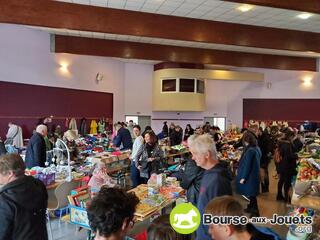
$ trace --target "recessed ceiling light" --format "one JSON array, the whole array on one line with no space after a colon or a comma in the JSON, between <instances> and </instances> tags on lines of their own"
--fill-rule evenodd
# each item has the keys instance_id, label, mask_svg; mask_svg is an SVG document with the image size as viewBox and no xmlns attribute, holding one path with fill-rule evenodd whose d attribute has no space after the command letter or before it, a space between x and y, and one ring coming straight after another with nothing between
<instances>
[{"instance_id":1,"label":"recessed ceiling light","mask_svg":"<svg viewBox=\"0 0 320 240\"><path fill-rule=\"evenodd\" d=\"M297 17L301 19L305 19L304 20L309 18L313 15L310 13L302 13L297 16Z\"/></svg>"},{"instance_id":2,"label":"recessed ceiling light","mask_svg":"<svg viewBox=\"0 0 320 240\"><path fill-rule=\"evenodd\" d=\"M247 4L244 4L240 5L237 9L241 11L242 12L246 12L251 10L255 7L253 5Z\"/></svg>"}]
</instances>

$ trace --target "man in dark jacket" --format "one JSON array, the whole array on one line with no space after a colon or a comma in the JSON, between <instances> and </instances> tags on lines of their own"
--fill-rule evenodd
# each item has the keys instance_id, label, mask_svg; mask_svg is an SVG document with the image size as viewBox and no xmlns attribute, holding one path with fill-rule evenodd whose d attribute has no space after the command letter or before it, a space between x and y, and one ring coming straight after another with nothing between
<instances>
[{"instance_id":1,"label":"man in dark jacket","mask_svg":"<svg viewBox=\"0 0 320 240\"><path fill-rule=\"evenodd\" d=\"M30 176L24 176L25 165L21 157L16 154L8 154L0 157L0 185L4 185L0 191L0 214L1 218L0 231L0 240L48 240L46 225L46 213L48 197L46 188L41 181Z\"/></svg>"},{"instance_id":2,"label":"man in dark jacket","mask_svg":"<svg viewBox=\"0 0 320 240\"><path fill-rule=\"evenodd\" d=\"M183 132L181 128L179 127L181 126L176 125L174 129L171 133L170 138L170 145L173 146L181 144L183 135Z\"/></svg>"},{"instance_id":3,"label":"man in dark jacket","mask_svg":"<svg viewBox=\"0 0 320 240\"><path fill-rule=\"evenodd\" d=\"M120 147L120 150L125 150L132 149L133 144L131 134L129 130L119 124L117 125L116 126L117 134L113 140L113 143L116 147Z\"/></svg>"},{"instance_id":4,"label":"man in dark jacket","mask_svg":"<svg viewBox=\"0 0 320 240\"><path fill-rule=\"evenodd\" d=\"M185 170L182 172L180 185L183 189L187 190L186 197L187 197L187 201L192 203L192 204L196 206L199 194L201 182L203 176L204 170L196 165L195 161L191 160L193 159L188 158L185 164Z\"/></svg>"},{"instance_id":5,"label":"man in dark jacket","mask_svg":"<svg viewBox=\"0 0 320 240\"><path fill-rule=\"evenodd\" d=\"M25 160L26 166L27 168L31 168L36 166L45 167L46 157L46 144L44 138L47 134L47 127L44 125L38 125L35 132L31 138L28 144L26 152Z\"/></svg>"},{"instance_id":6,"label":"man in dark jacket","mask_svg":"<svg viewBox=\"0 0 320 240\"><path fill-rule=\"evenodd\" d=\"M232 195L231 182L232 178L230 173L226 167L218 161L217 157L217 153L213 139L207 134L198 136L194 135L188 139L189 148L195 161L198 167L202 167L205 171L201 183L199 196L197 206L202 218L206 206L210 201L216 197L226 195ZM196 233L196 240L210 240L211 238L208 232L208 226L203 224L203 218Z\"/></svg>"}]
</instances>

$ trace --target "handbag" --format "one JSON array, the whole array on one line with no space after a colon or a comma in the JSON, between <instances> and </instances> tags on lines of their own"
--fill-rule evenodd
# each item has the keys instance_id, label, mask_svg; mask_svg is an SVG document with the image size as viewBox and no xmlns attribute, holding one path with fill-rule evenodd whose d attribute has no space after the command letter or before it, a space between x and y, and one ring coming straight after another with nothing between
<instances>
[{"instance_id":1,"label":"handbag","mask_svg":"<svg viewBox=\"0 0 320 240\"><path fill-rule=\"evenodd\" d=\"M279 147L277 147L274 152L274 158L273 156L275 163L280 163L282 159L282 158Z\"/></svg>"}]
</instances>

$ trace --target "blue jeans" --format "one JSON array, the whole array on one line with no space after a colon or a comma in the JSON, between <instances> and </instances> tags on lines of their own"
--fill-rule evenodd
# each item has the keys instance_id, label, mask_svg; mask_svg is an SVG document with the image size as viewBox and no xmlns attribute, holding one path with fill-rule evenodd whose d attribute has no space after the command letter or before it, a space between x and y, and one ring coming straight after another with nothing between
<instances>
[{"instance_id":1,"label":"blue jeans","mask_svg":"<svg viewBox=\"0 0 320 240\"><path fill-rule=\"evenodd\" d=\"M141 184L140 173L139 169L137 169L134 162L132 162L131 167L131 175L132 187L134 188Z\"/></svg>"}]
</instances>

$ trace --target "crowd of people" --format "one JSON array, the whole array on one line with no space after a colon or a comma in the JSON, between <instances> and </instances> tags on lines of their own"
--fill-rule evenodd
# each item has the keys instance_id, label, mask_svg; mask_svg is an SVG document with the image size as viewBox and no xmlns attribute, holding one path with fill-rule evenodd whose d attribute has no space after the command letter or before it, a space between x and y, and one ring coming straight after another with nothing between
<instances>
[{"instance_id":1,"label":"crowd of people","mask_svg":"<svg viewBox=\"0 0 320 240\"><path fill-rule=\"evenodd\" d=\"M232 195L232 176L229 165L222 161L219 161L217 156L218 152L222 146L222 135L219 128L206 123L205 125L196 128L195 130L188 124L183 137L182 128L171 123L168 128L166 121L164 124L161 135L168 137L173 145L181 144L183 140L187 141L192 156L186 156L184 167L180 172L175 175L181 182L181 186L186 189L187 200L197 206L201 214L203 214L207 205L211 200L223 195ZM241 147L243 148L236 177L235 178L236 193L244 196L249 202L247 208L243 210L248 213L250 217L256 216L260 216L257 198L260 192L268 192L269 184L269 176L268 171L269 165L276 148L282 148L287 135L294 133L290 128L279 131L272 128L273 134L269 133L269 128L263 129L256 126L252 126L248 129L243 129L243 135L240 141L234 144L236 148ZM132 145L137 145L132 149L133 155L133 164L131 174L132 179L135 176L133 187L146 182L152 173L157 173L162 162L163 154L158 145L157 137L151 128L144 132L144 136L139 138L141 130L139 126L135 125L132 129L136 129L136 142ZM201 224L197 231L197 239L211 239L207 226ZM279 185L283 184L284 174L281 170L277 168L279 175ZM278 164L285 168L290 167L285 161ZM288 157L287 152L281 152L283 158ZM288 201L287 197L282 198ZM289 192L286 188L284 192ZM287 170L285 174L289 173Z\"/></svg>"},{"instance_id":2,"label":"crowd of people","mask_svg":"<svg viewBox=\"0 0 320 240\"><path fill-rule=\"evenodd\" d=\"M278 189L277 200L290 203L290 196L291 182L296 173L297 152L303 147L303 139L297 131L288 127L280 129L276 126L271 126L263 129L256 125L242 130L242 138L234 144L235 148L243 148L236 176L233 180L230 167L227 163L218 159L218 153L222 147L222 134L219 128L208 123L194 129L188 124L184 132L181 127L171 123L168 128L166 121L160 134L156 134L149 125L143 131L139 125L130 122L126 124L117 122L114 126L113 146L123 150L131 150L131 175L132 187L146 183L152 174L161 172L165 167L165 156L159 144L159 139L168 138L171 145L177 145L186 140L190 153L185 156L185 162L183 168L176 173L182 188L186 189L186 199L197 207L201 215L205 213L227 216L241 216L246 212L251 216L260 216L257 197L260 193L269 191L269 164L273 158L275 162L278 181ZM28 144L25 163L18 154L5 154L0 157L0 185L4 185L0 191L0 212L3 217L0 228L0 239L47 239L46 224L46 211L48 198L46 189L42 182L33 178L24 175L25 167L44 166L46 149L45 137L47 136L47 127L41 123L36 129ZM128 239L127 234L134 224L133 219L135 208L139 200L132 194L114 187L112 180L104 175L105 166L98 165L88 185L99 189L88 210L90 225L96 233L96 239L114 239L119 240ZM243 226L226 225L222 226L215 225L207 226L202 221L196 233L196 240L219 239L262 239L258 237L267 236L271 239L277 239L277 235L250 224ZM153 222L146 231L147 239L187 239L185 235L181 236L171 229L168 215L163 215ZM248 207L244 210L240 204L232 195L236 193L242 195L248 200ZM235 193L232 183L235 179Z\"/></svg>"}]
</instances>

